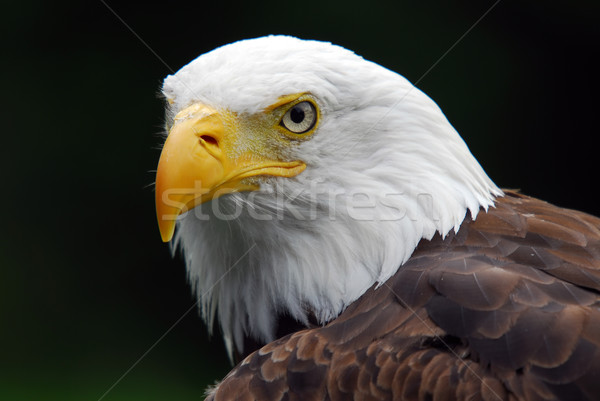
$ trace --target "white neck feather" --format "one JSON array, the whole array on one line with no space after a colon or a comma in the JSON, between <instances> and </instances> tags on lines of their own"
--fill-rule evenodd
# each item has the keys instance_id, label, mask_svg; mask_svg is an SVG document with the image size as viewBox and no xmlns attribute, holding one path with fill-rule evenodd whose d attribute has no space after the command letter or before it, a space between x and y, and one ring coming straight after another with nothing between
<instances>
[{"instance_id":1,"label":"white neck feather","mask_svg":"<svg viewBox=\"0 0 600 401\"><path fill-rule=\"evenodd\" d=\"M437 232L444 236L452 229L457 230L469 210L474 219L481 207L487 209L501 192L487 177L457 134L452 132L451 141L438 147L426 138L429 134L408 133L415 141L401 146L386 146L365 160L355 159L356 168L329 166L326 181L319 174L325 166L307 170L295 179L265 180L259 192L233 194L202 205L183 216L178 223L176 242L184 252L190 281L200 301L202 316L211 328L217 315L230 353L234 347L242 351L243 337L248 335L260 341L268 342L274 339L276 316L285 313L306 324L308 311L312 311L321 323L331 320L375 283L384 283L408 259L421 239L429 239ZM415 146L423 140L430 145ZM445 128L454 131L447 122Z\"/></svg>"}]
</instances>

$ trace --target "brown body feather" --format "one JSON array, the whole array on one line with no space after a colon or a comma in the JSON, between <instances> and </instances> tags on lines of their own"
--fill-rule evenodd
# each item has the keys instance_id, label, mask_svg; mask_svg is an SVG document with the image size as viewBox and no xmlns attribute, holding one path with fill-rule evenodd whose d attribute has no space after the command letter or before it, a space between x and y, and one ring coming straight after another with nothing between
<instances>
[{"instance_id":1,"label":"brown body feather","mask_svg":"<svg viewBox=\"0 0 600 401\"><path fill-rule=\"evenodd\" d=\"M487 213L481 212L475 221L466 218L457 234L451 233L443 239L438 234L430 241L422 240L412 256L384 285L369 290L327 326L298 331L266 345L248 356L232 370L207 399L216 401L235 400L584 400L600 400L600 219L580 212L564 209L512 192L508 192Z\"/></svg>"}]
</instances>

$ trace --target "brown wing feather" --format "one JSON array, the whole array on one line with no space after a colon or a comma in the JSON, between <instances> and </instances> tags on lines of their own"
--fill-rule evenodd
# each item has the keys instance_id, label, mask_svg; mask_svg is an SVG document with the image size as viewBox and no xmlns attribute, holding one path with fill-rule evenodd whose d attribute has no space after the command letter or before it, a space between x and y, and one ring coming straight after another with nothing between
<instances>
[{"instance_id":1,"label":"brown wing feather","mask_svg":"<svg viewBox=\"0 0 600 401\"><path fill-rule=\"evenodd\" d=\"M458 233L421 242L409 261L383 286L371 289L326 326L296 332L265 346L247 357L226 377L208 399L217 401L230 400L600 400L600 219L578 212L558 208L547 203L508 191L489 212L480 214L475 222L467 218Z\"/></svg>"}]
</instances>

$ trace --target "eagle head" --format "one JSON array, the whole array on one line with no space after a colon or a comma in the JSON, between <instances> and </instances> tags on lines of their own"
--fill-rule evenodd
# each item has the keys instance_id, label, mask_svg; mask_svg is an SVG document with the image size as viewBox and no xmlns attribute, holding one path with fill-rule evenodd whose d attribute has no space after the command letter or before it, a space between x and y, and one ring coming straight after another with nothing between
<instances>
[{"instance_id":1,"label":"eagle head","mask_svg":"<svg viewBox=\"0 0 600 401\"><path fill-rule=\"evenodd\" d=\"M229 351L242 349L246 335L262 342L274 340L277 317L285 314L306 325L310 315L325 324L372 286L385 281L408 259L421 239L458 229L468 210L474 219L481 208L487 209L502 192L490 180L436 104L404 78L337 45L282 36L272 36L236 42L206 53L165 79L163 89L167 102L167 135L156 175L156 204L161 237L183 250L190 282L198 297L201 314L211 329L217 316Z\"/></svg>"}]
</instances>

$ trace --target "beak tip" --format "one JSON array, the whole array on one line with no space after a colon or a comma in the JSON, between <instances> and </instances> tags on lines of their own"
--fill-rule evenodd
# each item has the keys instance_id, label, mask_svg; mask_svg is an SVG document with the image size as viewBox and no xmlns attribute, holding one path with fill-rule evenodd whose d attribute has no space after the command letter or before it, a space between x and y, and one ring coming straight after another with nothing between
<instances>
[{"instance_id":1,"label":"beak tip","mask_svg":"<svg viewBox=\"0 0 600 401\"><path fill-rule=\"evenodd\" d=\"M158 220L159 229L162 241L166 243L171 241L174 235L175 227L175 220L161 220L161 215L160 217L159 215Z\"/></svg>"},{"instance_id":2,"label":"beak tip","mask_svg":"<svg viewBox=\"0 0 600 401\"><path fill-rule=\"evenodd\" d=\"M173 236L173 234L164 234L164 236L161 232L161 238L163 243L167 243L170 242Z\"/></svg>"}]
</instances>

